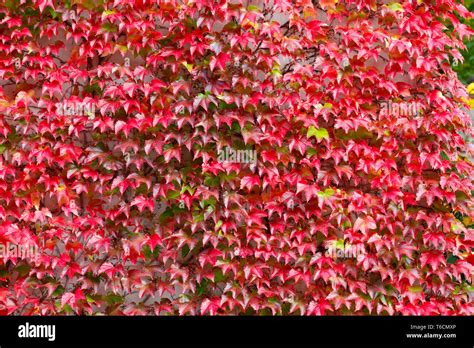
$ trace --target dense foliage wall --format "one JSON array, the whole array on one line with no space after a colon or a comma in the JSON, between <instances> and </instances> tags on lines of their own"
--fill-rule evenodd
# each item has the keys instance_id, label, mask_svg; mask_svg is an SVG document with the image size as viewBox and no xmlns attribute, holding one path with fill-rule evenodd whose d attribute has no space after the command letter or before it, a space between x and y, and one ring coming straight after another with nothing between
<instances>
[{"instance_id":1,"label":"dense foliage wall","mask_svg":"<svg viewBox=\"0 0 474 348\"><path fill-rule=\"evenodd\" d=\"M474 41L467 38L464 40L467 47L463 50L461 52L464 58L463 64L454 64L454 69L457 73L461 81L466 84L474 83ZM474 12L474 0L465 0L465 6L470 12ZM474 26L474 21L471 17L470 19L460 19L464 22L472 29Z\"/></svg>"},{"instance_id":2,"label":"dense foliage wall","mask_svg":"<svg viewBox=\"0 0 474 348\"><path fill-rule=\"evenodd\" d=\"M0 6L0 241L4 246L0 267L0 312L4 314L305 314L309 315L338 314L472 314L473 242L473 151L463 139L473 133L465 110L466 91L451 68L472 31L459 19L473 17L462 4L449 0L387 1L365 0L267 0L260 2L213 0L180 1L6 0Z\"/></svg>"}]
</instances>

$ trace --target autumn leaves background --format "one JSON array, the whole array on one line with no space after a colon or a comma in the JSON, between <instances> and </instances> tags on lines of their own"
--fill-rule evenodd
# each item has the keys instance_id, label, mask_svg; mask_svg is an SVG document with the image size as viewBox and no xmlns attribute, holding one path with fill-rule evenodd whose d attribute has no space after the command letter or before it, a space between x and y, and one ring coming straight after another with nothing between
<instances>
[{"instance_id":1,"label":"autumn leaves background","mask_svg":"<svg viewBox=\"0 0 474 348\"><path fill-rule=\"evenodd\" d=\"M40 248L40 258L3 258L0 263L0 310L1 314L82 315L187 315L191 314L326 315L473 314L472 295L472 150L465 135L473 135L465 102L468 94L449 63L460 58L463 42L472 32L468 20L473 15L461 4L450 1L283 1L242 2L218 1L23 1L9 0L0 5L0 46L5 54L0 61L0 242ZM218 157L226 149L256 151L257 165ZM382 103L416 103L421 111L415 115L381 111ZM329 249L361 251L340 257ZM58 105L75 105L64 113Z\"/></svg>"}]
</instances>

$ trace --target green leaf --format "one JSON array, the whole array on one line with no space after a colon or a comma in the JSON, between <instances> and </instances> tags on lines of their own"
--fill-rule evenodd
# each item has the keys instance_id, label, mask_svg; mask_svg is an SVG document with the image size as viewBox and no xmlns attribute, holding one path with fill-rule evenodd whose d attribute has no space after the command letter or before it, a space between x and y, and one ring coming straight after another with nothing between
<instances>
[{"instance_id":1,"label":"green leaf","mask_svg":"<svg viewBox=\"0 0 474 348\"><path fill-rule=\"evenodd\" d=\"M411 286L410 288L409 286L409 291L413 293L416 293L424 291L422 290L424 289L420 286Z\"/></svg>"},{"instance_id":2,"label":"green leaf","mask_svg":"<svg viewBox=\"0 0 474 348\"><path fill-rule=\"evenodd\" d=\"M153 255L152 251L149 245L144 245L142 248L142 252L146 259L151 259Z\"/></svg>"},{"instance_id":3,"label":"green leaf","mask_svg":"<svg viewBox=\"0 0 474 348\"><path fill-rule=\"evenodd\" d=\"M232 31L238 28L240 26L234 21L228 23L224 26L223 30L226 31Z\"/></svg>"},{"instance_id":4,"label":"green leaf","mask_svg":"<svg viewBox=\"0 0 474 348\"><path fill-rule=\"evenodd\" d=\"M181 250L182 257L186 257L190 251L190 249L188 245L186 244L184 244Z\"/></svg>"},{"instance_id":5,"label":"green leaf","mask_svg":"<svg viewBox=\"0 0 474 348\"><path fill-rule=\"evenodd\" d=\"M330 109L332 109L333 105L330 103L325 103L323 106L323 108Z\"/></svg>"},{"instance_id":6,"label":"green leaf","mask_svg":"<svg viewBox=\"0 0 474 348\"><path fill-rule=\"evenodd\" d=\"M175 191L171 190L166 193L166 197L169 199L175 199L179 197L180 196L180 192L179 191Z\"/></svg>"},{"instance_id":7,"label":"green leaf","mask_svg":"<svg viewBox=\"0 0 474 348\"><path fill-rule=\"evenodd\" d=\"M387 7L391 10L395 12L399 11L400 12L404 12L404 10L401 4L399 3L393 2L388 4L387 3Z\"/></svg>"},{"instance_id":8,"label":"green leaf","mask_svg":"<svg viewBox=\"0 0 474 348\"><path fill-rule=\"evenodd\" d=\"M450 255L447 259L448 260L446 260L448 264L452 264L456 262L458 259L459 258L454 255Z\"/></svg>"},{"instance_id":9,"label":"green leaf","mask_svg":"<svg viewBox=\"0 0 474 348\"><path fill-rule=\"evenodd\" d=\"M55 11L55 10L48 6L46 9L48 10L50 14L53 19L61 18L62 14L58 12Z\"/></svg>"},{"instance_id":10,"label":"green leaf","mask_svg":"<svg viewBox=\"0 0 474 348\"><path fill-rule=\"evenodd\" d=\"M312 148L308 147L306 150L306 151L309 156L310 157L311 157L317 154L318 152L319 151L314 148Z\"/></svg>"},{"instance_id":11,"label":"green leaf","mask_svg":"<svg viewBox=\"0 0 474 348\"><path fill-rule=\"evenodd\" d=\"M88 303L93 303L97 302L89 295L86 295L86 299Z\"/></svg>"},{"instance_id":12,"label":"green leaf","mask_svg":"<svg viewBox=\"0 0 474 348\"><path fill-rule=\"evenodd\" d=\"M114 14L117 12L114 10L105 10L104 12L103 10L103 15L106 17L110 15Z\"/></svg>"},{"instance_id":13,"label":"green leaf","mask_svg":"<svg viewBox=\"0 0 474 348\"><path fill-rule=\"evenodd\" d=\"M260 10L261 9L257 6L253 5L250 5L246 8L250 11L254 11L259 12Z\"/></svg>"},{"instance_id":14,"label":"green leaf","mask_svg":"<svg viewBox=\"0 0 474 348\"><path fill-rule=\"evenodd\" d=\"M202 279L201 283L198 284L196 288L197 292L197 295L200 296L204 294L207 289L207 288L209 284L209 280L205 278L203 279Z\"/></svg>"},{"instance_id":15,"label":"green leaf","mask_svg":"<svg viewBox=\"0 0 474 348\"><path fill-rule=\"evenodd\" d=\"M11 0L6 0L4 4L4 6L8 8L9 10L13 10L19 6L19 1Z\"/></svg>"},{"instance_id":16,"label":"green leaf","mask_svg":"<svg viewBox=\"0 0 474 348\"><path fill-rule=\"evenodd\" d=\"M214 281L215 283L220 282L225 280L226 278L223 274L222 270L220 269L218 269L214 271Z\"/></svg>"},{"instance_id":17,"label":"green leaf","mask_svg":"<svg viewBox=\"0 0 474 348\"><path fill-rule=\"evenodd\" d=\"M282 76L281 70L279 65L278 64L274 64L274 65L271 72L272 74L272 75L280 77L281 76Z\"/></svg>"},{"instance_id":18,"label":"green leaf","mask_svg":"<svg viewBox=\"0 0 474 348\"><path fill-rule=\"evenodd\" d=\"M15 269L19 274L20 276L24 276L28 274L29 274L30 270L31 269L29 265L28 265L22 264L24 265L18 265Z\"/></svg>"},{"instance_id":19,"label":"green leaf","mask_svg":"<svg viewBox=\"0 0 474 348\"><path fill-rule=\"evenodd\" d=\"M126 53L128 51L128 47L125 45L123 45L117 44L118 48L120 49L122 53Z\"/></svg>"},{"instance_id":20,"label":"green leaf","mask_svg":"<svg viewBox=\"0 0 474 348\"><path fill-rule=\"evenodd\" d=\"M52 297L56 297L60 296L64 293L65 289L60 284L54 291L51 295Z\"/></svg>"},{"instance_id":21,"label":"green leaf","mask_svg":"<svg viewBox=\"0 0 474 348\"><path fill-rule=\"evenodd\" d=\"M182 63L185 67L191 74L192 71L194 66L192 66L194 65L186 62L182 62Z\"/></svg>"},{"instance_id":22,"label":"green leaf","mask_svg":"<svg viewBox=\"0 0 474 348\"><path fill-rule=\"evenodd\" d=\"M338 239L340 240L337 240L335 244L335 248L340 250L344 250L344 240L342 239Z\"/></svg>"},{"instance_id":23,"label":"green leaf","mask_svg":"<svg viewBox=\"0 0 474 348\"><path fill-rule=\"evenodd\" d=\"M181 190L181 194L185 193L187 190L192 196L194 193L195 189L190 187L189 185L185 185L183 186L182 186Z\"/></svg>"},{"instance_id":24,"label":"green leaf","mask_svg":"<svg viewBox=\"0 0 474 348\"><path fill-rule=\"evenodd\" d=\"M215 177L208 175L206 175L206 177L204 181L205 185L210 187L214 187L219 185L220 183L219 177Z\"/></svg>"},{"instance_id":25,"label":"green leaf","mask_svg":"<svg viewBox=\"0 0 474 348\"><path fill-rule=\"evenodd\" d=\"M119 303L123 302L123 297L115 294L110 294L104 297L105 301L109 304Z\"/></svg>"},{"instance_id":26,"label":"green leaf","mask_svg":"<svg viewBox=\"0 0 474 348\"><path fill-rule=\"evenodd\" d=\"M231 130L234 132L241 132L241 128L240 124L236 121L233 121L231 126Z\"/></svg>"},{"instance_id":27,"label":"green leaf","mask_svg":"<svg viewBox=\"0 0 474 348\"><path fill-rule=\"evenodd\" d=\"M160 223L164 223L167 219L174 217L174 213L172 209L168 208L161 214L159 219Z\"/></svg>"},{"instance_id":28,"label":"green leaf","mask_svg":"<svg viewBox=\"0 0 474 348\"><path fill-rule=\"evenodd\" d=\"M329 135L327 129L323 128L315 128L314 126L310 126L307 133L307 138L311 138L312 136L316 137L317 140L325 139L329 139Z\"/></svg>"},{"instance_id":29,"label":"green leaf","mask_svg":"<svg viewBox=\"0 0 474 348\"><path fill-rule=\"evenodd\" d=\"M72 308L69 304L65 304L63 308L63 309L66 313L70 314L74 313L73 309Z\"/></svg>"},{"instance_id":30,"label":"green leaf","mask_svg":"<svg viewBox=\"0 0 474 348\"><path fill-rule=\"evenodd\" d=\"M193 212L193 223L198 223L204 221L204 213L194 214Z\"/></svg>"},{"instance_id":31,"label":"green leaf","mask_svg":"<svg viewBox=\"0 0 474 348\"><path fill-rule=\"evenodd\" d=\"M328 198L334 195L334 189L330 188L328 188L323 191L320 191L317 193L319 197L324 198Z\"/></svg>"}]
</instances>

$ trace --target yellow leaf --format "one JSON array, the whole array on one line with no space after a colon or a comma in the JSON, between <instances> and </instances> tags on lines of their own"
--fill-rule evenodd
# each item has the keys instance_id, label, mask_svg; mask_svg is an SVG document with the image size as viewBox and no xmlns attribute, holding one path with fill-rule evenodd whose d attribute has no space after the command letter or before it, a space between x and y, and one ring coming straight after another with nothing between
<instances>
[{"instance_id":1,"label":"yellow leaf","mask_svg":"<svg viewBox=\"0 0 474 348\"><path fill-rule=\"evenodd\" d=\"M191 64L186 62L182 62L182 63L190 73L192 72L193 68L193 64Z\"/></svg>"},{"instance_id":2,"label":"yellow leaf","mask_svg":"<svg viewBox=\"0 0 474 348\"><path fill-rule=\"evenodd\" d=\"M409 291L413 293L416 293L424 291L422 290L424 289L420 286L411 286L410 288L409 286Z\"/></svg>"},{"instance_id":3,"label":"yellow leaf","mask_svg":"<svg viewBox=\"0 0 474 348\"><path fill-rule=\"evenodd\" d=\"M307 138L311 138L312 136L316 137L316 138L318 141L324 139L329 139L329 135L327 129L323 128L315 128L314 126L310 126L307 132Z\"/></svg>"},{"instance_id":4,"label":"yellow leaf","mask_svg":"<svg viewBox=\"0 0 474 348\"><path fill-rule=\"evenodd\" d=\"M467 92L470 94L474 94L474 83L471 83L467 88Z\"/></svg>"},{"instance_id":5,"label":"yellow leaf","mask_svg":"<svg viewBox=\"0 0 474 348\"><path fill-rule=\"evenodd\" d=\"M398 12L404 12L404 10L401 4L396 2L393 2L386 5L391 11Z\"/></svg>"},{"instance_id":6,"label":"yellow leaf","mask_svg":"<svg viewBox=\"0 0 474 348\"><path fill-rule=\"evenodd\" d=\"M124 53L126 53L128 51L128 47L124 45L117 44L118 48Z\"/></svg>"},{"instance_id":7,"label":"yellow leaf","mask_svg":"<svg viewBox=\"0 0 474 348\"><path fill-rule=\"evenodd\" d=\"M335 9L337 4L338 0L320 0L320 4L322 8L326 10L327 9Z\"/></svg>"},{"instance_id":8,"label":"yellow leaf","mask_svg":"<svg viewBox=\"0 0 474 348\"><path fill-rule=\"evenodd\" d=\"M311 6L306 6L303 12L303 14L305 19L309 17L311 17L316 18L317 14L315 8Z\"/></svg>"},{"instance_id":9,"label":"yellow leaf","mask_svg":"<svg viewBox=\"0 0 474 348\"><path fill-rule=\"evenodd\" d=\"M112 10L104 10L106 11L102 11L104 12L102 13L104 17L111 15L116 13L116 11Z\"/></svg>"},{"instance_id":10,"label":"yellow leaf","mask_svg":"<svg viewBox=\"0 0 474 348\"><path fill-rule=\"evenodd\" d=\"M472 221L470 217L466 216L465 218L464 216L462 223L463 221L464 226L468 226L472 224Z\"/></svg>"}]
</instances>

